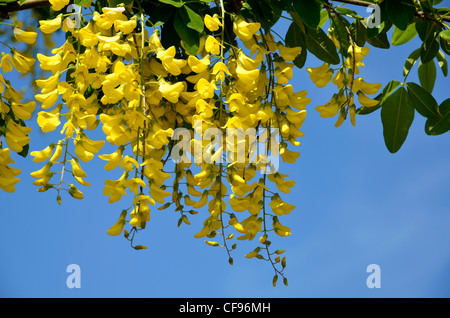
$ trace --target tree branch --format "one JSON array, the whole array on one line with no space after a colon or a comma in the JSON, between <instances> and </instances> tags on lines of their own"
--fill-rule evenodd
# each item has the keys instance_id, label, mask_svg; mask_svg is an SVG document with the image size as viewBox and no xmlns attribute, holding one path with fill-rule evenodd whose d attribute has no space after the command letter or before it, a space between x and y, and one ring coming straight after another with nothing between
<instances>
[{"instance_id":1,"label":"tree branch","mask_svg":"<svg viewBox=\"0 0 450 318\"><path fill-rule=\"evenodd\" d=\"M361 6L365 7L374 6L375 4L370 2L359 0L336 0L334 1L338 2L355 5L357 6ZM416 14L419 18L424 19L425 14L421 11L417 11ZM450 16L444 16L442 17L443 21L450 22Z\"/></svg>"},{"instance_id":2,"label":"tree branch","mask_svg":"<svg viewBox=\"0 0 450 318\"><path fill-rule=\"evenodd\" d=\"M4 19L8 19L9 17L9 13L12 12L25 10L50 6L50 2L47 0L27 0L26 2L21 5L19 1L7 3L6 5L0 6L0 17Z\"/></svg>"},{"instance_id":3,"label":"tree branch","mask_svg":"<svg viewBox=\"0 0 450 318\"><path fill-rule=\"evenodd\" d=\"M30 9L50 6L49 0L28 0L22 5L20 5L19 1L15 2L11 2L3 6L0 6L0 18L6 19L9 18L9 13L12 12L25 10ZM375 4L367 1L359 0L336 0L334 1L339 2L358 6L367 7L375 5ZM416 12L416 15L420 18L424 18L424 12ZM442 17L443 21L450 22L450 16Z\"/></svg>"}]
</instances>

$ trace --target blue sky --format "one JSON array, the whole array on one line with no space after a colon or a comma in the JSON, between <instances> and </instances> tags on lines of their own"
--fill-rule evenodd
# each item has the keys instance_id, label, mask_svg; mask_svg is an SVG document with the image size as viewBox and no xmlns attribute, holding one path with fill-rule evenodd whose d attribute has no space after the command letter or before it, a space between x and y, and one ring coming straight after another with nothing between
<instances>
[{"instance_id":1,"label":"blue sky","mask_svg":"<svg viewBox=\"0 0 450 318\"><path fill-rule=\"evenodd\" d=\"M335 91L333 85L319 91L309 80L306 69L295 71L293 84L295 91L306 89L312 99L302 131L307 135L301 139L300 158L294 165L281 165L280 169L297 182L291 193L282 198L298 207L290 214L281 221L292 228L292 236L272 240L275 248L286 249L287 265L285 272L290 286L271 287L273 271L269 263L254 259L247 259L243 256L254 248L254 244L240 243L234 254L234 266L229 266L225 249L211 247L192 236L200 230L206 211L190 218L192 225L177 228L178 214L172 210L153 211L146 230L139 233L136 243L148 246L148 250L134 251L123 237L110 237L105 232L116 220L126 202L110 204L102 193L104 180L116 176L102 169L104 162L97 158L84 166L92 187L83 189L86 198L80 201L64 196L62 206L57 205L55 192L38 193L29 174L42 166L31 160L14 157L17 167L22 169L21 181L13 194L0 193L0 207L3 219L0 234L0 297L450 297L450 263L450 200L449 193L450 167L448 163L450 135L427 136L424 131L425 120L417 114L406 141L401 150L395 154L389 153L384 144L379 111L367 116L358 116L355 128L347 122L339 128L334 127L335 119L322 119L313 108L327 102ZM372 48L361 74L369 82L387 83L394 78L401 81L404 61L411 51L419 46L416 40L387 51ZM377 263L381 269L381 289L368 289L366 267ZM70 289L66 286L67 268L71 264L78 264L81 270L81 288ZM448 98L449 78L444 78L439 70L434 95L439 103ZM50 143L56 135L41 136L35 129L31 150L39 150ZM312 57L307 63L307 68L322 65ZM418 82L416 68L408 80ZM283 23L279 28L282 34L286 28Z\"/></svg>"}]
</instances>

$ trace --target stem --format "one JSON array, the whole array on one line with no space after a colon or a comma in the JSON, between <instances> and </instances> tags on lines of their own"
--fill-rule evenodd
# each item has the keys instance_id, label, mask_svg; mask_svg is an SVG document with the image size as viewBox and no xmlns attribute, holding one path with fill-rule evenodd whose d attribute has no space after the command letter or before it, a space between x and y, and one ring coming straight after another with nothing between
<instances>
[{"instance_id":1,"label":"stem","mask_svg":"<svg viewBox=\"0 0 450 318\"><path fill-rule=\"evenodd\" d=\"M65 149L64 153L63 166L61 174L61 177L58 190L58 197L60 194L61 188L63 183L64 183L63 179L64 177L64 173L66 170L65 168L67 160L68 148L69 138L66 138Z\"/></svg>"}]
</instances>

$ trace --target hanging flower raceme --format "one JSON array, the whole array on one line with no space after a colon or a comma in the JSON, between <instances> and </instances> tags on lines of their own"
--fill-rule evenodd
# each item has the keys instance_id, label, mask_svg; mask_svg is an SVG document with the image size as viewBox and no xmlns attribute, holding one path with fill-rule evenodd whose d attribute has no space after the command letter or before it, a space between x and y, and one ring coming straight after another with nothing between
<instances>
[{"instance_id":1,"label":"hanging flower raceme","mask_svg":"<svg viewBox=\"0 0 450 318\"><path fill-rule=\"evenodd\" d=\"M159 27L151 29L152 23L141 9L130 6L102 7L97 4L91 15L83 15L83 7L76 14L76 23L63 14L39 22L40 35L50 35L61 30L66 34L64 44L45 54L37 53L36 58L45 75L34 82L40 91L35 97L36 102L22 103L23 97L0 78L7 102L0 104L5 125L5 139L11 151L20 152L28 145L30 129L22 125L20 120L29 120L37 105L37 123L43 133L61 134L43 149L33 149L30 154L39 166L31 175L40 192L56 190L57 203L61 204L64 192L75 199L83 200L86 187L97 181L90 176L88 166L99 157L104 169L113 176L104 181L103 192L108 202L123 205L118 214L112 217L108 234L114 236L123 234L136 249L144 249L143 245L134 245L135 233L146 228L154 212L170 208L179 214L178 226L184 224L197 228L194 237L203 239L209 246L225 248L231 265L233 261L232 252L240 241L251 241L258 246L245 256L270 261L276 276L284 274L285 262L278 257L284 250L273 250L271 239L289 236L292 230L281 223L284 216L294 211L294 206L284 201L282 195L290 193L295 183L282 171L285 163L294 163L300 155L297 149L303 134L300 130L306 118L306 107L310 102L306 90L296 90L293 85L295 60L302 51L302 47L289 47L276 41L272 33L259 22L226 12L222 6L204 12L201 31L194 52L189 41L177 44L162 38ZM361 66L367 50L360 50L343 65L340 77L334 77L328 64L308 70L313 81L322 88L331 81L347 88L350 65ZM12 50L2 55L0 65L5 73L14 70L25 73L33 67L35 60ZM0 184L5 191L12 191L18 171L7 167L12 163L6 148L1 154L0 169ZM355 79L352 88L365 106L373 104L366 95L374 94L377 86ZM14 28L15 38L26 43L34 43L37 34ZM69 3L65 0L54 0L50 2L53 11L62 11ZM233 32L237 42L228 43L227 31ZM341 108L334 105L326 114L336 114ZM19 120L13 120L12 112Z\"/></svg>"}]
</instances>

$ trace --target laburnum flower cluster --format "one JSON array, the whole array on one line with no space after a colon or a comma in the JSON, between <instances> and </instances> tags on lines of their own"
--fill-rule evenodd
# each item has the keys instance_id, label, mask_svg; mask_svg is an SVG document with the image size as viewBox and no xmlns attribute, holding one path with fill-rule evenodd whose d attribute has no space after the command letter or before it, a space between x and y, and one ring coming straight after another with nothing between
<instances>
[{"instance_id":1,"label":"laburnum flower cluster","mask_svg":"<svg viewBox=\"0 0 450 318\"><path fill-rule=\"evenodd\" d=\"M21 174L21 169L13 168L10 165L15 163L11 156L11 151L22 154L28 150L30 139L28 135L31 131L31 128L26 126L25 121L30 119L36 107L36 102L32 101L26 102L23 95L20 91L13 87L11 82L4 77L10 72L15 70L21 74L26 74L32 71L36 59L27 56L16 49L3 42L0 43L8 48L7 52L1 52L0 69L1 69L0 78L0 137L4 136L4 141L7 147L4 146L1 137L0 140L0 189L6 192L15 192L15 185L21 180L17 177ZM12 38L17 41L29 44L35 44L37 33L33 31L26 31L13 25Z\"/></svg>"},{"instance_id":2,"label":"laburnum flower cluster","mask_svg":"<svg viewBox=\"0 0 450 318\"><path fill-rule=\"evenodd\" d=\"M314 67L307 68L310 78L318 88L323 88L331 82L338 88L338 92L333 95L330 101L323 105L317 106L316 109L322 118L328 118L333 117L339 114L335 126L338 127L346 120L348 115L353 126L355 125L355 116L356 112L355 97L355 93L359 104L363 107L373 107L379 104L378 100L366 96L377 94L383 84L379 83L369 83L365 81L363 77L356 77L360 72L360 67L364 67L363 61L370 51L369 47L360 47L353 43L349 47L347 52L348 56L339 69L333 70L329 64L325 63L318 67ZM332 39L339 48L339 43L333 36Z\"/></svg>"},{"instance_id":3,"label":"laburnum flower cluster","mask_svg":"<svg viewBox=\"0 0 450 318\"><path fill-rule=\"evenodd\" d=\"M30 153L34 161L43 165L31 174L39 192L55 190L59 205L65 190L75 199L84 199L82 188L91 185L83 166L97 157L105 162L104 170L118 172L117 177L105 181L103 193L110 203L119 202L129 195L131 199L107 233L114 236L122 234L133 243L134 233L145 228L154 205L160 204L159 210L171 207L180 215L179 224L191 224L189 219L203 208L208 210L195 238L203 238L208 245L225 247L232 265L231 251L237 246L230 243L237 232L237 241L258 239L258 246L245 257L269 260L275 270L274 285L279 275L283 276L286 260L281 258L282 250L271 251L270 233L287 237L292 231L280 222L280 218L294 210L295 206L284 201L281 193L289 193L296 182L272 166L267 153L279 154L283 162L294 163L300 154L291 149L300 145L301 128L306 116L305 106L311 102L306 91L296 91L289 82L293 77L293 61L301 52L302 47L288 47L276 41L270 31L263 30L257 21L250 21L236 14L229 14L220 6L218 14L204 15L205 31L200 40L200 47L196 55L189 54L181 48L162 46L159 30L147 28L144 11L137 12L130 6L102 7L87 20L79 13L79 26L68 15L59 14L54 19L40 21L40 33L51 34L61 29L67 35L63 46L52 49L50 55L38 54L36 64L50 75L35 82L41 92L34 97L40 106L36 121L44 134L59 130L60 138L41 150L35 150ZM6 123L5 140L11 151L20 152L28 142L30 129L22 124L34 110L36 102L21 104L23 97L1 76L1 120ZM174 138L174 131L185 127L191 136L204 134L211 127L224 134L227 129L255 130L258 143L267 148L255 155L250 136L241 141L244 146L226 141L211 146L211 140L193 139L189 141L191 155L210 158L193 162L185 160L171 161L172 150L183 141ZM0 149L0 187L6 191L13 191L20 170L8 167L13 163L8 148ZM36 62L12 49L10 54L2 55L1 66L4 73L14 68L20 72L27 72ZM36 33L13 29L18 41L30 43L36 40ZM226 20L233 24L232 29L240 42L225 43L224 30ZM69 1L52 0L54 11L62 10ZM105 134L105 140L93 137L99 129ZM102 153L106 142L113 148L109 153ZM131 245L136 249L147 248L142 245ZM279 143L272 137L278 131Z\"/></svg>"}]
</instances>

